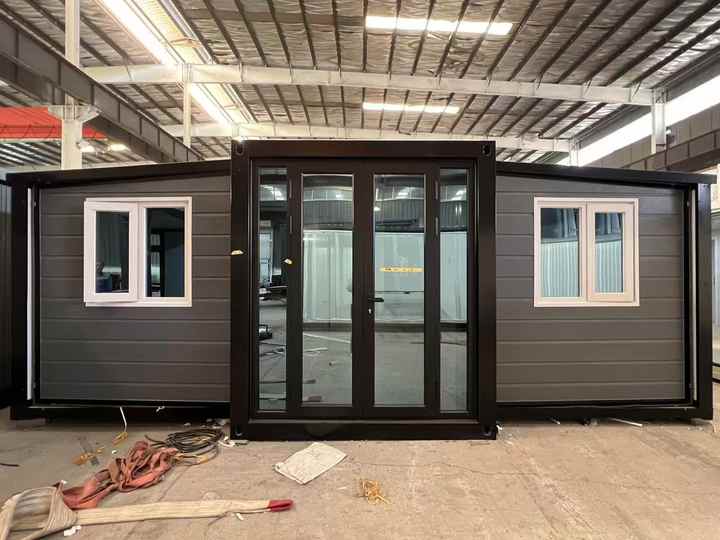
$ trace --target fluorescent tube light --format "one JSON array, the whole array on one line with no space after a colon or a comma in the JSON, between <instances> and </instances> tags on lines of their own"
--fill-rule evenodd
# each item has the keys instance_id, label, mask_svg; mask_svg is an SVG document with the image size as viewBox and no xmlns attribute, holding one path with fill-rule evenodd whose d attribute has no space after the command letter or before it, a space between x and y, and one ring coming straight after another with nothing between
<instances>
[{"instance_id":1,"label":"fluorescent tube light","mask_svg":"<svg viewBox=\"0 0 720 540\"><path fill-rule=\"evenodd\" d=\"M143 13L135 6L133 0L101 0L106 9L117 19L119 23L141 43L145 46L150 53L161 63L165 65L177 65L183 62L182 58L171 49L167 45L162 37L147 19ZM224 125L231 125L231 119L213 97L211 92L203 85L193 85L191 91L192 97L208 114L214 121Z\"/></svg>"},{"instance_id":2,"label":"fluorescent tube light","mask_svg":"<svg viewBox=\"0 0 720 540\"><path fill-rule=\"evenodd\" d=\"M108 145L108 150L112 152L120 152L125 151L128 149L126 145L122 143L112 143Z\"/></svg>"},{"instance_id":3,"label":"fluorescent tube light","mask_svg":"<svg viewBox=\"0 0 720 540\"><path fill-rule=\"evenodd\" d=\"M426 30L430 32L450 33L455 32L460 33L483 34L506 36L512 30L512 23L502 22L476 21L455 21L436 19L429 19L379 16L366 16L366 27L373 29L396 30L416 32L421 32Z\"/></svg>"},{"instance_id":4,"label":"fluorescent tube light","mask_svg":"<svg viewBox=\"0 0 720 540\"><path fill-rule=\"evenodd\" d=\"M440 114L456 114L460 111L458 106L444 105L439 106L433 105L407 105L396 103L381 103L363 102L363 109L369 111L377 111L400 112L417 113Z\"/></svg>"},{"instance_id":5,"label":"fluorescent tube light","mask_svg":"<svg viewBox=\"0 0 720 540\"><path fill-rule=\"evenodd\" d=\"M82 153L94 153L96 150L94 146L90 143L86 141L82 141L78 143L79 148Z\"/></svg>"}]
</instances>

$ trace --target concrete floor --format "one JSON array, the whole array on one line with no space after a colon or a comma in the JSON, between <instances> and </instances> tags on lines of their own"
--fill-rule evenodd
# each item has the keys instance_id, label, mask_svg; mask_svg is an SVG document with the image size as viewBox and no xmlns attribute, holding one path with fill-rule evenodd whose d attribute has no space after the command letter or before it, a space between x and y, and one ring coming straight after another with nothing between
<instances>
[{"instance_id":1,"label":"concrete floor","mask_svg":"<svg viewBox=\"0 0 720 540\"><path fill-rule=\"evenodd\" d=\"M272 466L306 445L302 443L257 442L224 451L213 462L193 467L177 467L158 485L128 494L114 494L104 501L105 506L144 502L191 500L206 498L293 498L297 507L286 513L249 515L242 521L234 518L161 521L85 527L73 537L114 540L138 538L157 540L185 538L221 539L350 538L570 538L575 539L720 538L720 421L695 425L684 423L645 423L642 428L601 420L597 426L584 426L574 423L505 423L497 441L333 442L349 455L342 463L304 487L274 473ZM0 467L0 500L19 490L65 480L75 485L98 468L89 465L77 466L71 462L81 451L77 437L109 446L119 426L55 422L41 427L15 426L8 422L6 410L0 423L0 462L19 462L20 468ZM379 480L391 504L372 505L356 496L359 477ZM130 421L130 440L121 446L122 451L146 433L154 437L184 428L180 425L135 425ZM720 399L716 394L716 416L720 415Z\"/></svg>"}]
</instances>

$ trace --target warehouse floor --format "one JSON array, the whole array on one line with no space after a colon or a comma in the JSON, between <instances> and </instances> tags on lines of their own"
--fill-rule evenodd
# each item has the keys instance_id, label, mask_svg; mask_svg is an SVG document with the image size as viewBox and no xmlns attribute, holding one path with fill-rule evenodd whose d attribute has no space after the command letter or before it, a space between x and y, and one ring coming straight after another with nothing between
<instances>
[{"instance_id":1,"label":"warehouse floor","mask_svg":"<svg viewBox=\"0 0 720 540\"><path fill-rule=\"evenodd\" d=\"M264 539L305 538L594 538L717 538L720 503L720 423L647 423L639 427L602 420L595 426L550 422L505 424L496 442L449 441L445 442L333 442L349 456L332 470L302 487L272 471L272 465L304 447L304 443L253 442L234 448L223 448L220 456L207 464L173 469L160 484L134 493L111 495L102 506L209 498L293 498L297 506L290 512L210 519L163 521L84 527L73 538L113 539L240 538ZM17 468L0 467L0 501L16 491L64 480L75 485L97 468L90 465L77 466L71 462L81 451L77 437L86 436L89 442L109 445L119 426L54 422L41 427L13 426L4 410L0 424L0 462L19 463ZM370 504L356 495L359 478L379 480L390 504ZM152 436L183 429L182 425L135 425L131 424L123 450L146 433ZM716 416L720 416L720 397L715 393Z\"/></svg>"}]
</instances>

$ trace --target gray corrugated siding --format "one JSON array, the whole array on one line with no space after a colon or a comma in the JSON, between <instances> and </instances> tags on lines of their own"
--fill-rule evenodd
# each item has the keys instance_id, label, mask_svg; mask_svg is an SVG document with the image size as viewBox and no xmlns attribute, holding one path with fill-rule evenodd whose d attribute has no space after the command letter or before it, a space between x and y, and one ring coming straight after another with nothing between
<instances>
[{"instance_id":1,"label":"gray corrugated siding","mask_svg":"<svg viewBox=\"0 0 720 540\"><path fill-rule=\"evenodd\" d=\"M497 333L498 402L559 402L621 400L655 400L684 398L682 219L682 197L676 190L521 178L498 176L497 184ZM622 196L639 198L640 307L533 308L533 200L535 196L590 196L605 197Z\"/></svg>"},{"instance_id":2,"label":"gray corrugated siding","mask_svg":"<svg viewBox=\"0 0 720 540\"><path fill-rule=\"evenodd\" d=\"M195 401L229 401L230 321L230 177L198 178L126 183L43 190L41 204L41 313L40 396L44 399L92 400ZM83 204L85 197L114 196L192 196L193 214L193 307L187 308L85 307L83 300Z\"/></svg>"},{"instance_id":3,"label":"gray corrugated siding","mask_svg":"<svg viewBox=\"0 0 720 540\"><path fill-rule=\"evenodd\" d=\"M0 183L0 402L4 401L1 397L12 388L11 373L11 249L11 188Z\"/></svg>"}]
</instances>

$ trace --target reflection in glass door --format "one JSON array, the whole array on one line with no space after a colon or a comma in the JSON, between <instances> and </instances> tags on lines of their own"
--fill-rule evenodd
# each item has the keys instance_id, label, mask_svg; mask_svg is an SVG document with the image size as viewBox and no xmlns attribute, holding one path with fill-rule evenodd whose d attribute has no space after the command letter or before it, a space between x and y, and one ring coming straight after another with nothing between
<instances>
[{"instance_id":1,"label":"reflection in glass door","mask_svg":"<svg viewBox=\"0 0 720 540\"><path fill-rule=\"evenodd\" d=\"M421 174L408 175L388 174L374 174L373 243L374 292L369 299L369 311L374 311L374 406L424 406L425 402L425 338L425 176Z\"/></svg>"},{"instance_id":2,"label":"reflection in glass door","mask_svg":"<svg viewBox=\"0 0 720 540\"><path fill-rule=\"evenodd\" d=\"M302 174L303 194L303 310L302 395L303 405L352 405L352 326L353 272L353 176L340 174Z\"/></svg>"}]
</instances>

